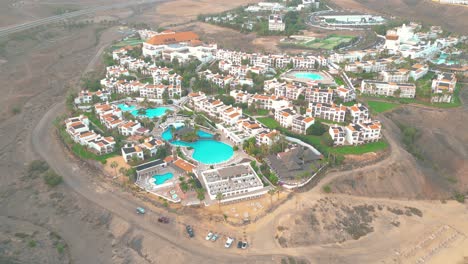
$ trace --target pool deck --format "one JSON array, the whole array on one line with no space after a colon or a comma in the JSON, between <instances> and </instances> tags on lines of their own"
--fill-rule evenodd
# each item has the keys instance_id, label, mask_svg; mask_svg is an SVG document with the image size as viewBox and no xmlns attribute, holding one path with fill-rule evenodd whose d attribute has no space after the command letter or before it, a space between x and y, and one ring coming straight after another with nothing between
<instances>
[{"instance_id":1,"label":"pool deck","mask_svg":"<svg viewBox=\"0 0 468 264\"><path fill-rule=\"evenodd\" d=\"M327 85L334 85L336 84L333 78L328 72L322 71L306 70L296 69L292 69L282 74L281 77L282 78L288 81L296 81L304 83L312 83L310 82L321 83ZM293 75L298 72L305 72L316 73L322 76L323 80L313 80L306 78L298 78Z\"/></svg>"},{"instance_id":2,"label":"pool deck","mask_svg":"<svg viewBox=\"0 0 468 264\"><path fill-rule=\"evenodd\" d=\"M162 169L158 174L163 174L168 172L173 173L174 177L164 182L163 184L157 185L154 182L154 177L149 177L139 178L134 184L152 194L165 199L174 203L180 203L183 197L183 194L179 186L179 177L184 175L170 166L167 167ZM173 199L170 193L173 189L179 198Z\"/></svg>"}]
</instances>

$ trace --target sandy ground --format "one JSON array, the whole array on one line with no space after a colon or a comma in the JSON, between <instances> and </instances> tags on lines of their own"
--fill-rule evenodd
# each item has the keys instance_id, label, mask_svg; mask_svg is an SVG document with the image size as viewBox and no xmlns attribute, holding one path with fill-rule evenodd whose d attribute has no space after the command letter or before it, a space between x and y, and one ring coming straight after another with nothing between
<instances>
[{"instance_id":1,"label":"sandy ground","mask_svg":"<svg viewBox=\"0 0 468 264\"><path fill-rule=\"evenodd\" d=\"M97 25L83 28L67 30L53 28L16 39L6 44L6 51L1 55L0 88L2 93L0 123L0 250L7 250L8 254L2 254L0 262L19 261L26 264L35 259L41 263L59 263L71 261L76 263L282 263L287 256L306 260L312 263L414 263L415 259L424 257L427 263L459 263L467 256L468 212L466 205L451 201L408 200L412 198L425 199L439 193L447 194L445 187L426 175L426 171L400 146L397 129L389 117L382 117L392 149L390 157L376 164L351 171L332 172L312 190L298 194L258 221L243 227L229 225L220 217L209 217L197 208L164 208L159 200L150 199L142 192L131 192L127 187L105 181L100 172L91 169L69 155L55 136L51 122L66 109L63 103L67 90L71 87L78 88L79 76L86 71L101 68L99 57L104 48L120 36L116 28L97 30ZM447 127L433 132L442 143L445 139L454 150L444 152L444 156L464 154L465 148L459 146L466 141L466 135L449 126L457 126L467 112L454 113L444 109L440 114L412 109L407 117L400 113L402 121L414 122L422 127L432 127L433 122L448 122ZM65 183L55 188L46 186L42 178L25 178L25 167L32 159L43 158L64 178ZM464 169L460 164L463 160L452 163L439 157L433 149L427 147L427 156L456 174L460 182L466 178L457 172ZM223 244L227 235L246 240L252 245L248 250L224 249ZM358 230L372 228L357 240L347 230L347 221L356 224ZM156 9L144 11L144 16L132 11L130 21L145 21ZM57 233L67 249L64 253L59 253L50 232ZM219 232L223 237L215 243L203 240L209 230ZM194 225L196 237L190 240L185 233L185 224ZM235 211L239 213L253 209L250 203L236 205ZM172 223L167 225L157 224L157 218L162 215L170 216ZM406 214L407 206L422 211L422 216ZM136 206L143 206L149 210L143 217L135 213ZM333 194L324 194L321 188L330 184ZM29 247L30 236L37 240L37 247ZM11 230L29 235L20 240ZM430 142L433 137L430 133L420 139ZM266 209L270 202L268 197L260 204ZM312 224L312 212L319 223L318 227ZM22 110L14 115L12 109L16 106ZM209 34L218 35L213 29L207 29ZM422 114L428 121L417 121ZM362 206L366 206L365 213L359 213ZM224 208L232 214L231 205ZM191 17L189 10L185 10L185 16ZM238 37L227 32L223 36ZM295 234L302 234L302 242ZM192 1L200 4L208 1ZM455 111L466 111L465 107Z\"/></svg>"}]
</instances>

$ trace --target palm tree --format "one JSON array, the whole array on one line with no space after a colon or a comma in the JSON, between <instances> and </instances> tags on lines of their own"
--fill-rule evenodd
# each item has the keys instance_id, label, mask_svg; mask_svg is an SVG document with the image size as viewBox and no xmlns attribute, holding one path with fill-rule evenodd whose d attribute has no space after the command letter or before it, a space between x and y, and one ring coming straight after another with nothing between
<instances>
[{"instance_id":1,"label":"palm tree","mask_svg":"<svg viewBox=\"0 0 468 264\"><path fill-rule=\"evenodd\" d=\"M277 191L275 187L273 188L271 188L268 192L268 193L270 196L270 205L272 208L272 198L273 196L276 192Z\"/></svg>"},{"instance_id":2,"label":"palm tree","mask_svg":"<svg viewBox=\"0 0 468 264\"><path fill-rule=\"evenodd\" d=\"M116 178L117 176L117 171L118 163L116 161L112 161L110 165L110 167L114 169L115 173Z\"/></svg>"},{"instance_id":3,"label":"palm tree","mask_svg":"<svg viewBox=\"0 0 468 264\"><path fill-rule=\"evenodd\" d=\"M184 126L187 128L191 127L190 126L191 121L189 119L185 119L184 122Z\"/></svg>"},{"instance_id":4,"label":"palm tree","mask_svg":"<svg viewBox=\"0 0 468 264\"><path fill-rule=\"evenodd\" d=\"M219 211L220 209L221 211L220 203L223 197L222 193L220 192L216 194L216 200L218 200Z\"/></svg>"},{"instance_id":5,"label":"palm tree","mask_svg":"<svg viewBox=\"0 0 468 264\"><path fill-rule=\"evenodd\" d=\"M205 190L203 188L199 188L195 191L197 192L197 197L200 201L200 204L204 199L205 201Z\"/></svg>"}]
</instances>

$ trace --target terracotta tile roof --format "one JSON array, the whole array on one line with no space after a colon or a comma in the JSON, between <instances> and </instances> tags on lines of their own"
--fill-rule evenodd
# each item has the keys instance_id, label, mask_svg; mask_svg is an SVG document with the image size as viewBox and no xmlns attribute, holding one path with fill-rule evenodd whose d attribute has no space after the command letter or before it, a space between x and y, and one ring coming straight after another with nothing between
<instances>
[{"instance_id":1,"label":"terracotta tile roof","mask_svg":"<svg viewBox=\"0 0 468 264\"><path fill-rule=\"evenodd\" d=\"M186 32L179 32L171 34L166 34L158 35L154 36L147 41L148 44L155 45L159 45L172 44L182 42L187 42L192 41L199 40L199 36L195 33L190 31Z\"/></svg>"}]
</instances>

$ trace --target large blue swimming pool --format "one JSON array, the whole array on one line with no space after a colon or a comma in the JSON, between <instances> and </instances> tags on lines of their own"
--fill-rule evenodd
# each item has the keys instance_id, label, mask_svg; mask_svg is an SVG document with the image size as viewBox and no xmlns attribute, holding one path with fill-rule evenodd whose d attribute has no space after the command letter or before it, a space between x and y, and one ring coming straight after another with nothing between
<instances>
[{"instance_id":1,"label":"large blue swimming pool","mask_svg":"<svg viewBox=\"0 0 468 264\"><path fill-rule=\"evenodd\" d=\"M173 178L173 173L168 172L168 173L163 174L159 175L155 175L153 176L154 182L156 185L160 185L167 181L168 180Z\"/></svg>"},{"instance_id":2,"label":"large blue swimming pool","mask_svg":"<svg viewBox=\"0 0 468 264\"><path fill-rule=\"evenodd\" d=\"M118 106L122 111L129 112L134 116L141 116L150 118L159 117L163 116L166 112L169 109L165 107L150 108L146 109L146 113L141 115L139 114L138 113L138 109L133 105L119 104Z\"/></svg>"},{"instance_id":3,"label":"large blue swimming pool","mask_svg":"<svg viewBox=\"0 0 468 264\"><path fill-rule=\"evenodd\" d=\"M211 139L213 136L212 134L202 131L198 131L198 136L203 139L195 142L173 141L170 143L176 146L188 147L192 147L194 150L192 158L197 161L206 164L215 164L229 160L234 154L233 148L229 145L222 142ZM168 129L162 133L162 138L167 141L172 140L172 135L170 129Z\"/></svg>"},{"instance_id":4,"label":"large blue swimming pool","mask_svg":"<svg viewBox=\"0 0 468 264\"><path fill-rule=\"evenodd\" d=\"M306 79L314 81L321 80L323 80L324 79L322 75L318 73L312 72L296 72L295 74L294 72L294 77L298 79Z\"/></svg>"}]
</instances>

